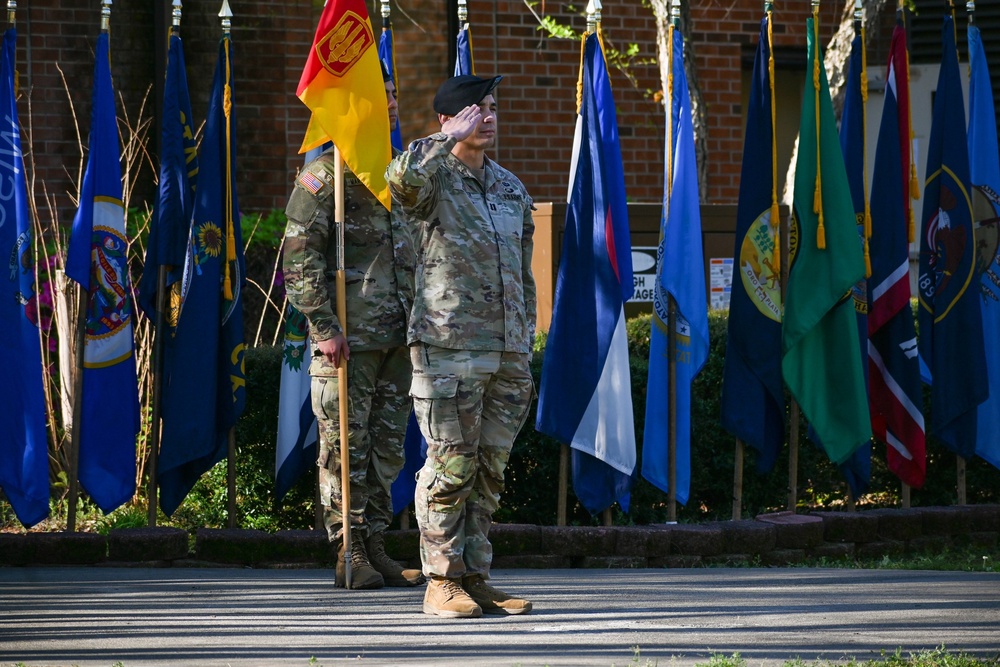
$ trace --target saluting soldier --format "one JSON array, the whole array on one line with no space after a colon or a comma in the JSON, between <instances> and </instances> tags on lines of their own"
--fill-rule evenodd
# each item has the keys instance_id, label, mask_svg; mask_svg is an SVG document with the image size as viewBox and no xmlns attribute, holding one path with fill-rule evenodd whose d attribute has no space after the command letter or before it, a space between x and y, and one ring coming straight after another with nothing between
<instances>
[{"instance_id":1,"label":"saluting soldier","mask_svg":"<svg viewBox=\"0 0 1000 667\"><path fill-rule=\"evenodd\" d=\"M426 581L420 570L404 568L386 554L384 534L393 517L390 488L404 464L404 439L411 406L409 395L411 367L405 336L407 311L406 292L412 289L412 249L405 229L392 229L390 213L358 178L348 171L345 175L345 259L347 332L337 317L335 279L337 245L334 224L334 153L332 148L305 166L296 180L286 210L287 219L283 259L285 283L289 301L308 318L312 355L310 366L312 406L318 420L320 434L319 473L325 525L331 542L339 545L335 586L346 586L343 539L338 388L338 367L342 356L347 359L349 441L352 589L415 586ZM390 129L394 128L398 119L395 87L383 65Z\"/></svg>"},{"instance_id":2,"label":"saluting soldier","mask_svg":"<svg viewBox=\"0 0 1000 667\"><path fill-rule=\"evenodd\" d=\"M416 257L413 300L407 331L414 371L410 392L419 424L428 446L426 461L418 475L415 501L423 572L430 578L423 602L423 612L444 617L478 617L483 613L518 614L530 611L531 602L511 596L487 584L493 551L487 535L504 486L504 472L515 437L525 421L533 388L529 367L533 343L536 312L535 287L530 268L534 227L532 200L520 180L485 154L497 143L498 111L493 92L502 77L481 78L467 74L446 80L433 100L442 131L414 142L390 163L387 174L395 210L403 209L403 224L411 229Z\"/></svg>"}]
</instances>

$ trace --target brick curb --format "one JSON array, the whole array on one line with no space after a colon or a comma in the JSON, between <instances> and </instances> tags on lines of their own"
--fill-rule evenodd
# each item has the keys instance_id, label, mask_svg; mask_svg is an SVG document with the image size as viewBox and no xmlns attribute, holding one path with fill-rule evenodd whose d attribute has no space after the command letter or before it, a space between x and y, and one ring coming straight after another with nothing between
<instances>
[{"instance_id":1,"label":"brick curb","mask_svg":"<svg viewBox=\"0 0 1000 667\"><path fill-rule=\"evenodd\" d=\"M497 523L491 532L496 568L566 568L698 567L707 564L743 564L756 561L768 566L796 563L810 556L837 559L891 556L928 551L937 552L953 546L996 547L1000 538L1000 505L913 508L905 510L883 509L854 512L779 513L760 516L753 520L621 527L570 526L564 527ZM198 529L191 549L188 533L175 527L116 529L107 536L88 533L46 533L0 534L0 566L94 565L99 566L305 568L331 567L334 555L323 531L291 530L274 533L244 529ZM387 552L411 566L417 566L418 531L414 530L387 532Z\"/></svg>"}]
</instances>

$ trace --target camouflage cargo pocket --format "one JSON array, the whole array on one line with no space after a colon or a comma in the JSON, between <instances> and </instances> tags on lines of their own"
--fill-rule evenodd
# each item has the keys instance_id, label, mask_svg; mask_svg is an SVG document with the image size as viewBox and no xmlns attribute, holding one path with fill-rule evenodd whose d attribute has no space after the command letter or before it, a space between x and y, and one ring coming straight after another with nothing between
<instances>
[{"instance_id":1,"label":"camouflage cargo pocket","mask_svg":"<svg viewBox=\"0 0 1000 667\"><path fill-rule=\"evenodd\" d=\"M411 383L410 394L413 399L413 405L418 421L434 444L451 445L463 443L464 437L459 416L457 395L459 382L459 378L454 376L438 376L414 375Z\"/></svg>"},{"instance_id":2,"label":"camouflage cargo pocket","mask_svg":"<svg viewBox=\"0 0 1000 667\"><path fill-rule=\"evenodd\" d=\"M314 414L318 417L339 423L339 404L338 377L313 377L311 384L311 400ZM350 414L351 410L350 401L350 396L348 396L348 409Z\"/></svg>"}]
</instances>

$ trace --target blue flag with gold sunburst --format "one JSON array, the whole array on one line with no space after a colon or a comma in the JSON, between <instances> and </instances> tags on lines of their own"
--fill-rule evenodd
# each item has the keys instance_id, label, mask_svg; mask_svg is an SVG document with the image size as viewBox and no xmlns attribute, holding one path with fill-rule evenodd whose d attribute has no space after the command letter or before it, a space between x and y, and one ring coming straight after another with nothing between
<instances>
[{"instance_id":1,"label":"blue flag with gold sunburst","mask_svg":"<svg viewBox=\"0 0 1000 667\"><path fill-rule=\"evenodd\" d=\"M15 55L16 31L12 26L4 33L0 82L0 104L2 123L0 138L4 158L0 160L0 181L7 183L6 196L0 198L0 253L9 260L0 285L0 368L4 368L5 380L0 385L0 485L21 524L30 527L42 520L49 514L49 474L43 372L39 340L39 298L34 267L34 242L28 208L15 90Z\"/></svg>"},{"instance_id":2,"label":"blue flag with gold sunburst","mask_svg":"<svg viewBox=\"0 0 1000 667\"><path fill-rule=\"evenodd\" d=\"M228 433L244 410L245 391L242 293L245 271L236 188L236 124L230 39L222 39L199 160L198 183L181 292L181 301L169 368L164 368L161 449L159 463L160 507L170 517L203 474L227 455Z\"/></svg>"},{"instance_id":3,"label":"blue flag with gold sunburst","mask_svg":"<svg viewBox=\"0 0 1000 667\"><path fill-rule=\"evenodd\" d=\"M964 105L952 16L945 15L942 31L942 59L934 102L930 138L928 142L918 281L920 309L918 313L919 353L929 366L932 378L931 401L931 433L941 439L948 449L968 460L976 452L977 406L987 398L986 363L973 226L969 160Z\"/></svg>"},{"instance_id":4,"label":"blue flag with gold sunburst","mask_svg":"<svg viewBox=\"0 0 1000 667\"><path fill-rule=\"evenodd\" d=\"M126 236L115 99L110 68L109 34L100 34L96 47L92 118L87 165L80 194L80 205L74 218L66 262L66 275L78 283L87 295L84 354L77 371L83 373L81 393L73 399L82 402L79 425L79 481L97 505L107 514L131 498L135 489L136 463L136 436L140 428L138 389L134 351L133 324L134 307L128 268L128 240Z\"/></svg>"}]
</instances>

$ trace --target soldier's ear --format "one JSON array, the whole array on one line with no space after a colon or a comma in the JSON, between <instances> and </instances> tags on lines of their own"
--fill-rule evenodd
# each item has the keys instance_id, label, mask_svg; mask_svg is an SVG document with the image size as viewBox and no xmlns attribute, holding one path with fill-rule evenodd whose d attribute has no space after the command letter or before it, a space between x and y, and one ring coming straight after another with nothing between
<instances>
[{"instance_id":1,"label":"soldier's ear","mask_svg":"<svg viewBox=\"0 0 1000 667\"><path fill-rule=\"evenodd\" d=\"M448 119L452 118L452 116L441 114L439 113L438 115L437 113L439 124L443 125Z\"/></svg>"}]
</instances>

